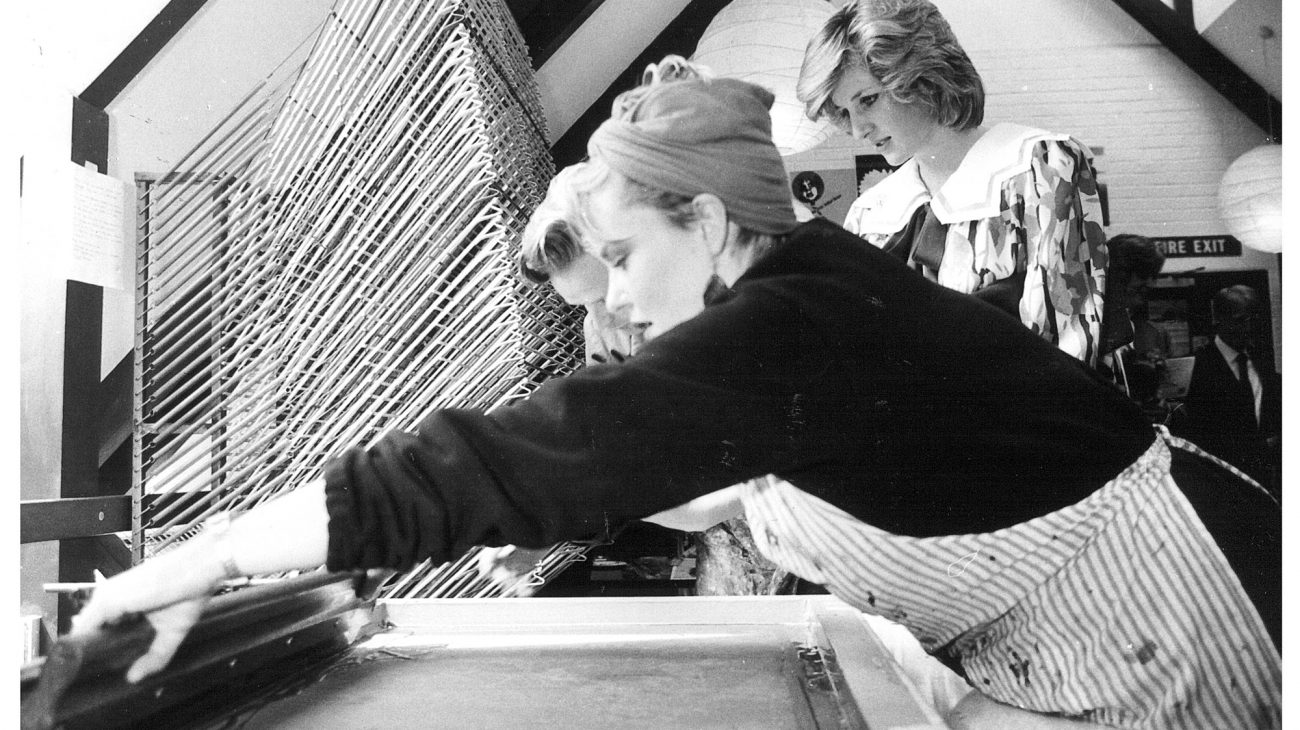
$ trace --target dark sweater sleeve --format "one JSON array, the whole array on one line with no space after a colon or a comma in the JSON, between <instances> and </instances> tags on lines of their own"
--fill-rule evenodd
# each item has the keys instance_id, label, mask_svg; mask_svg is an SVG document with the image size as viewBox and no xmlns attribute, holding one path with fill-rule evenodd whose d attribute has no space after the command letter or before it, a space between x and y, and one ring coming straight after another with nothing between
<instances>
[{"instance_id":1,"label":"dark sweater sleeve","mask_svg":"<svg viewBox=\"0 0 1300 730\"><path fill-rule=\"evenodd\" d=\"M540 546L599 533L607 522L641 518L750 478L772 472L880 529L913 536L994 530L1071 504L1105 483L1148 447L1154 436L1140 409L1093 372L995 308L927 281L898 261L829 223L807 223L747 272L728 296L649 343L626 363L594 366L542 385L532 396L487 414L468 410L435 411L412 433L391 433L369 449L352 449L325 468L330 528L329 568L406 567L424 558L447 561L475 544Z\"/></svg>"},{"instance_id":2,"label":"dark sweater sleeve","mask_svg":"<svg viewBox=\"0 0 1300 730\"><path fill-rule=\"evenodd\" d=\"M546 383L526 399L487 414L469 410L440 410L420 423L415 433L391 432L369 449L353 448L325 466L330 529L328 565L333 570L372 567L406 568L425 558L447 561L476 544L541 546L600 533L607 521L641 518L743 480L819 457L799 446L798 383L806 372L807 330L795 305L762 287L752 287L664 334L625 363L589 366L571 376Z\"/></svg>"}]
</instances>

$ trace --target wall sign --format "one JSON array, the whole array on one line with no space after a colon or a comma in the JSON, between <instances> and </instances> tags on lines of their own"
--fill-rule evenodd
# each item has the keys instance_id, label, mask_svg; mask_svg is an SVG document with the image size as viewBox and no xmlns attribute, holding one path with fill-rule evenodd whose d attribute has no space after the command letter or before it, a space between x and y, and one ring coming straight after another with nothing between
<instances>
[{"instance_id":1,"label":"wall sign","mask_svg":"<svg viewBox=\"0 0 1300 730\"><path fill-rule=\"evenodd\" d=\"M824 209L838 200L842 195L837 194L823 202L819 202L828 187L823 179L817 172L809 171L804 171L795 176L792 182L792 190L797 200L807 206L814 215L825 218Z\"/></svg>"},{"instance_id":2,"label":"wall sign","mask_svg":"<svg viewBox=\"0 0 1300 730\"><path fill-rule=\"evenodd\" d=\"M857 178L858 193L859 195L887 176L899 167L890 165L882 155L873 155L855 155L855 166Z\"/></svg>"},{"instance_id":3,"label":"wall sign","mask_svg":"<svg viewBox=\"0 0 1300 730\"><path fill-rule=\"evenodd\" d=\"M799 201L810 205L815 204L822 196L826 188L824 180L818 173L811 171L804 171L797 174L792 181L792 192Z\"/></svg>"},{"instance_id":4,"label":"wall sign","mask_svg":"<svg viewBox=\"0 0 1300 730\"><path fill-rule=\"evenodd\" d=\"M1219 257L1240 256L1242 252L1242 245L1238 239L1228 235L1215 236L1155 237L1148 237L1168 258L1193 257Z\"/></svg>"},{"instance_id":5,"label":"wall sign","mask_svg":"<svg viewBox=\"0 0 1300 730\"><path fill-rule=\"evenodd\" d=\"M851 204L857 196L853 169L821 169L797 171L791 179L791 188L797 216L801 221L816 217L821 217L839 224L844 222Z\"/></svg>"}]
</instances>

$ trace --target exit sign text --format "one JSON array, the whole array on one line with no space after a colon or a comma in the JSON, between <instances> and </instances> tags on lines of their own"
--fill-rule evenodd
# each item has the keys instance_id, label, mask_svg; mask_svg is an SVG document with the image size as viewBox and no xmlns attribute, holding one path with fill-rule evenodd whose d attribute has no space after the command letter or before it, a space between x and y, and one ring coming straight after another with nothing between
<instances>
[{"instance_id":1,"label":"exit sign text","mask_svg":"<svg viewBox=\"0 0 1300 730\"><path fill-rule=\"evenodd\" d=\"M1211 257L1240 256L1242 252L1241 242L1231 236L1217 236L1155 237L1149 238L1168 258L1189 257Z\"/></svg>"}]
</instances>

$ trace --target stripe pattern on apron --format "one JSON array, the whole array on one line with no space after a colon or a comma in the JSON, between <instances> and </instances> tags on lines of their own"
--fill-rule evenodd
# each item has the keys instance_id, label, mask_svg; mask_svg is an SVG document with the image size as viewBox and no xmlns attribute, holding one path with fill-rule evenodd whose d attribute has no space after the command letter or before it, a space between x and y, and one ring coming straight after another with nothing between
<instances>
[{"instance_id":1,"label":"stripe pattern on apron","mask_svg":"<svg viewBox=\"0 0 1300 730\"><path fill-rule=\"evenodd\" d=\"M1170 446L1190 447L1162 431L1148 451L1121 474L1077 504L1024 523L990 533L920 537L900 536L880 530L774 476L751 481L742 491L742 500L759 548L777 564L829 590L856 608L904 624L930 653L945 647L959 658L969 683L994 699L1018 707L1127 728L1271 728L1280 726L1281 662L1264 625L1220 550L1170 475Z\"/></svg>"}]
</instances>

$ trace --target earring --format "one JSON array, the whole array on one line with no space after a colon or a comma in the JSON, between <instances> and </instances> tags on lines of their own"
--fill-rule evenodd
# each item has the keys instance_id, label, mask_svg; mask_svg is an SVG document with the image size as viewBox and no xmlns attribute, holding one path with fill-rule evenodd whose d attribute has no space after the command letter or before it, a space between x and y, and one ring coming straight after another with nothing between
<instances>
[{"instance_id":1,"label":"earring","mask_svg":"<svg viewBox=\"0 0 1300 730\"><path fill-rule=\"evenodd\" d=\"M704 292L703 299L705 304L708 305L716 301L721 297L729 292L729 288L725 283L722 278L715 273L711 277Z\"/></svg>"}]
</instances>

